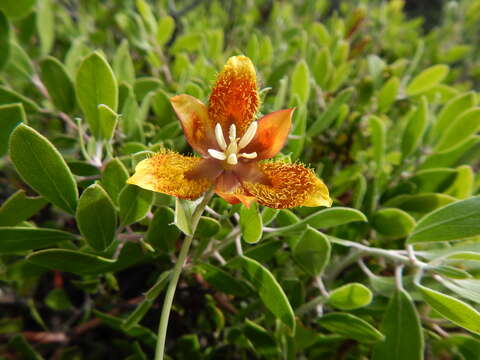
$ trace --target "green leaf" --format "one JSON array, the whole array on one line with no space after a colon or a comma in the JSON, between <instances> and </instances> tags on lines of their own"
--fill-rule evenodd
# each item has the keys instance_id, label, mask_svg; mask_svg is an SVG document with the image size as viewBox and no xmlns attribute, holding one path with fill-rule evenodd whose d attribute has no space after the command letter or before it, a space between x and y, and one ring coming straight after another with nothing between
<instances>
[{"instance_id":1,"label":"green leaf","mask_svg":"<svg viewBox=\"0 0 480 360\"><path fill-rule=\"evenodd\" d=\"M55 3L51 0L42 0L37 3L36 19L37 33L39 37L40 41L40 46L41 54L44 55L49 54L53 46L55 38Z\"/></svg>"},{"instance_id":2,"label":"green leaf","mask_svg":"<svg viewBox=\"0 0 480 360\"><path fill-rule=\"evenodd\" d=\"M444 241L455 240L480 235L480 197L474 197L470 199L458 201L445 206L423 217L417 224L407 242L411 244L414 243Z\"/></svg>"},{"instance_id":3,"label":"green leaf","mask_svg":"<svg viewBox=\"0 0 480 360\"><path fill-rule=\"evenodd\" d=\"M447 152L456 148L464 143L480 129L480 108L476 107L462 113L452 121L451 125L448 128L442 135L435 149L438 152Z\"/></svg>"},{"instance_id":4,"label":"green leaf","mask_svg":"<svg viewBox=\"0 0 480 360\"><path fill-rule=\"evenodd\" d=\"M385 341L377 343L373 350L372 360L382 360L386 359L397 360L423 360L424 344L423 333L419 317L414 304L407 292L403 290L397 290L394 294L390 301L381 326L381 330L385 335Z\"/></svg>"},{"instance_id":5,"label":"green leaf","mask_svg":"<svg viewBox=\"0 0 480 360\"><path fill-rule=\"evenodd\" d=\"M6 253L19 252L43 248L57 244L58 242L75 240L76 236L70 233L53 229L26 227L0 227L0 253Z\"/></svg>"},{"instance_id":6,"label":"green leaf","mask_svg":"<svg viewBox=\"0 0 480 360\"><path fill-rule=\"evenodd\" d=\"M466 199L470 197L474 191L474 187L475 177L474 171L471 166L467 165L462 165L457 168L457 176L455 180L446 193L453 196L458 199Z\"/></svg>"},{"instance_id":7,"label":"green leaf","mask_svg":"<svg viewBox=\"0 0 480 360\"><path fill-rule=\"evenodd\" d=\"M368 220L363 213L355 209L342 207L335 207L321 210L315 213L310 215L296 223L286 226L277 228L270 233L296 231L304 229L307 224L314 228L329 228L353 222L362 221L366 222Z\"/></svg>"},{"instance_id":8,"label":"green leaf","mask_svg":"<svg viewBox=\"0 0 480 360\"><path fill-rule=\"evenodd\" d=\"M327 238L320 232L309 226L307 228L303 233L293 250L293 254L294 258L300 267L311 276L320 276L330 259L331 246Z\"/></svg>"},{"instance_id":9,"label":"green leaf","mask_svg":"<svg viewBox=\"0 0 480 360\"><path fill-rule=\"evenodd\" d=\"M6 154L8 150L8 146L9 138L15 127L22 123L26 123L26 116L22 104L16 104L0 105L0 157Z\"/></svg>"},{"instance_id":10,"label":"green leaf","mask_svg":"<svg viewBox=\"0 0 480 360\"><path fill-rule=\"evenodd\" d=\"M401 238L407 236L411 232L415 225L415 219L407 213L399 209L393 208L384 208L386 209L381 209L375 213L372 221L372 225L378 233L388 237L395 238Z\"/></svg>"},{"instance_id":11,"label":"green leaf","mask_svg":"<svg viewBox=\"0 0 480 360\"><path fill-rule=\"evenodd\" d=\"M353 88L349 88L342 91L335 97L333 101L320 116L318 119L314 121L307 131L307 134L312 137L314 137L329 127L338 116L340 112L342 105L349 101L353 93Z\"/></svg>"},{"instance_id":12,"label":"green leaf","mask_svg":"<svg viewBox=\"0 0 480 360\"><path fill-rule=\"evenodd\" d=\"M274 356L279 354L279 349L275 340L275 339L269 332L259 325L248 319L246 319L243 327L243 331L248 340L252 343L255 353L264 356Z\"/></svg>"},{"instance_id":13,"label":"green leaf","mask_svg":"<svg viewBox=\"0 0 480 360\"><path fill-rule=\"evenodd\" d=\"M0 226L14 226L23 221L27 220L34 215L48 203L43 197L27 197L25 191L19 190L9 197L0 207Z\"/></svg>"},{"instance_id":14,"label":"green leaf","mask_svg":"<svg viewBox=\"0 0 480 360\"><path fill-rule=\"evenodd\" d=\"M59 152L48 140L33 129L21 123L13 132L10 138L10 157L17 171L24 181L37 192L51 202L71 214L75 214L78 196L78 192L76 184L72 174L65 161Z\"/></svg>"},{"instance_id":15,"label":"green leaf","mask_svg":"<svg viewBox=\"0 0 480 360\"><path fill-rule=\"evenodd\" d=\"M372 297L372 292L366 287L362 284L358 283L349 283L331 291L329 296L328 303L334 307L341 310L350 310L366 306L371 303Z\"/></svg>"},{"instance_id":16,"label":"green leaf","mask_svg":"<svg viewBox=\"0 0 480 360\"><path fill-rule=\"evenodd\" d=\"M5 14L0 10L0 54L3 54L0 58L0 72L7 63L9 59L10 53L10 26L7 18Z\"/></svg>"},{"instance_id":17,"label":"green leaf","mask_svg":"<svg viewBox=\"0 0 480 360\"><path fill-rule=\"evenodd\" d=\"M113 138L115 129L117 125L119 115L114 112L114 111L104 104L100 104L98 107L99 131L98 138L109 141Z\"/></svg>"},{"instance_id":18,"label":"green leaf","mask_svg":"<svg viewBox=\"0 0 480 360\"><path fill-rule=\"evenodd\" d=\"M68 74L64 66L56 58L50 57L46 57L40 61L40 77L47 90L52 101L56 108L61 111L68 114L74 110L75 106L75 95L73 83Z\"/></svg>"},{"instance_id":19,"label":"green leaf","mask_svg":"<svg viewBox=\"0 0 480 360\"><path fill-rule=\"evenodd\" d=\"M262 217L259 211L256 201L250 205L250 208L242 206L240 210L240 225L242 233L243 238L247 243L254 244L261 240L263 230Z\"/></svg>"},{"instance_id":20,"label":"green leaf","mask_svg":"<svg viewBox=\"0 0 480 360\"><path fill-rule=\"evenodd\" d=\"M109 269L115 261L110 259L78 251L62 249L48 249L35 252L31 254L27 257L27 260L32 263L52 270L57 270L74 273L80 275L93 275L101 273Z\"/></svg>"},{"instance_id":21,"label":"green leaf","mask_svg":"<svg viewBox=\"0 0 480 360\"><path fill-rule=\"evenodd\" d=\"M19 45L15 42L13 40L10 44L10 54L9 61L4 69L9 73L10 76L19 78L24 80L30 83L31 80L35 73L35 70L32 61L26 51Z\"/></svg>"},{"instance_id":22,"label":"green leaf","mask_svg":"<svg viewBox=\"0 0 480 360\"><path fill-rule=\"evenodd\" d=\"M289 302L287 297L279 284L271 272L256 261L247 257L242 257L242 266L248 277L256 289L260 298L264 304L272 313L276 317L282 321L291 331L293 334L295 331L295 318L293 310Z\"/></svg>"},{"instance_id":23,"label":"green leaf","mask_svg":"<svg viewBox=\"0 0 480 360\"><path fill-rule=\"evenodd\" d=\"M101 127L100 118L98 110L98 106L102 104L106 105L115 112L117 111L118 101L118 86L112 70L107 62L98 52L94 52L83 60L78 70L75 83L75 87L77 99L92 133L96 138L100 138L101 134Z\"/></svg>"},{"instance_id":24,"label":"green leaf","mask_svg":"<svg viewBox=\"0 0 480 360\"><path fill-rule=\"evenodd\" d=\"M455 179L458 173L458 170L449 168L433 168L435 169L419 170L415 175L408 179L408 181L414 183L416 187L417 192L421 193L425 193L444 192L452 183Z\"/></svg>"},{"instance_id":25,"label":"green leaf","mask_svg":"<svg viewBox=\"0 0 480 360\"><path fill-rule=\"evenodd\" d=\"M446 103L438 115L432 131L432 137L437 138L444 134L449 129L452 124L452 119L456 119L460 114L476 105L476 97L474 92L468 92L466 93L462 93L453 98Z\"/></svg>"},{"instance_id":26,"label":"green leaf","mask_svg":"<svg viewBox=\"0 0 480 360\"><path fill-rule=\"evenodd\" d=\"M305 60L300 60L297 64L293 70L292 75L291 81L290 92L293 99L296 96L298 96L302 104L306 104L309 98L310 92L310 84L309 82L310 78L310 74L308 66Z\"/></svg>"},{"instance_id":27,"label":"green leaf","mask_svg":"<svg viewBox=\"0 0 480 360\"><path fill-rule=\"evenodd\" d=\"M445 280L441 281L442 285L449 289L449 290L462 297L469 300L480 304L480 287L478 279L457 279L448 281Z\"/></svg>"},{"instance_id":28,"label":"green leaf","mask_svg":"<svg viewBox=\"0 0 480 360\"><path fill-rule=\"evenodd\" d=\"M150 208L153 202L153 192L146 190L134 185L127 184L119 194L119 201L121 226L127 226L144 218L150 210Z\"/></svg>"},{"instance_id":29,"label":"green leaf","mask_svg":"<svg viewBox=\"0 0 480 360\"><path fill-rule=\"evenodd\" d=\"M425 92L431 89L435 86L442 82L447 76L450 68L446 65L438 64L424 70L414 78L410 82L407 87L406 91L407 95L412 96L420 94Z\"/></svg>"},{"instance_id":30,"label":"green leaf","mask_svg":"<svg viewBox=\"0 0 480 360\"><path fill-rule=\"evenodd\" d=\"M213 237L220 231L221 227L220 223L215 219L209 217L203 216L201 216L198 223L195 233L197 237L205 238L209 238Z\"/></svg>"},{"instance_id":31,"label":"green leaf","mask_svg":"<svg viewBox=\"0 0 480 360\"><path fill-rule=\"evenodd\" d=\"M412 113L409 117L407 125L402 136L401 151L402 149L402 157L405 158L412 154L416 150L420 144L428 123L428 103L426 97L422 97L421 102L419 106L416 111Z\"/></svg>"},{"instance_id":32,"label":"green leaf","mask_svg":"<svg viewBox=\"0 0 480 360\"><path fill-rule=\"evenodd\" d=\"M105 166L102 173L101 180L102 187L106 190L112 200L116 204L118 204L118 196L123 188L126 186L126 182L129 176L129 174L126 168L122 162L118 158L114 158L109 162Z\"/></svg>"},{"instance_id":33,"label":"green leaf","mask_svg":"<svg viewBox=\"0 0 480 360\"><path fill-rule=\"evenodd\" d=\"M246 284L222 269L216 266L206 263L202 263L195 267L195 271L201 274L207 282L215 288L222 292L236 296L246 296L250 291L249 287Z\"/></svg>"},{"instance_id":34,"label":"green leaf","mask_svg":"<svg viewBox=\"0 0 480 360\"><path fill-rule=\"evenodd\" d=\"M120 84L123 81L133 86L135 79L135 68L130 53L129 44L127 39L124 39L116 51L113 60L113 66L114 72Z\"/></svg>"},{"instance_id":35,"label":"green leaf","mask_svg":"<svg viewBox=\"0 0 480 360\"><path fill-rule=\"evenodd\" d=\"M391 106L395 101L397 96L400 84L400 80L396 77L392 77L383 85L378 94L378 110L380 113L384 113L388 112Z\"/></svg>"},{"instance_id":36,"label":"green leaf","mask_svg":"<svg viewBox=\"0 0 480 360\"><path fill-rule=\"evenodd\" d=\"M168 252L174 250L176 241L181 233L174 224L174 213L171 208L164 206L160 206L155 212L149 226L144 239L158 251Z\"/></svg>"},{"instance_id":37,"label":"green leaf","mask_svg":"<svg viewBox=\"0 0 480 360\"><path fill-rule=\"evenodd\" d=\"M429 271L431 271L446 277L453 279L467 279L471 278L471 275L467 272L463 270L451 266L445 265L437 265L439 266L435 266L429 267Z\"/></svg>"},{"instance_id":38,"label":"green leaf","mask_svg":"<svg viewBox=\"0 0 480 360\"><path fill-rule=\"evenodd\" d=\"M480 141L480 136L472 136L463 143L450 151L443 153L436 153L431 155L426 158L424 162L420 165L419 169L430 169L434 168L454 166L463 163L465 158L468 160L472 153L475 154L479 147Z\"/></svg>"},{"instance_id":39,"label":"green leaf","mask_svg":"<svg viewBox=\"0 0 480 360\"><path fill-rule=\"evenodd\" d=\"M30 13L32 9L36 2L36 0L2 0L0 3L0 9L10 18L16 19L24 17Z\"/></svg>"},{"instance_id":40,"label":"green leaf","mask_svg":"<svg viewBox=\"0 0 480 360\"><path fill-rule=\"evenodd\" d=\"M79 200L76 215L77 225L81 233L86 239L89 244L93 249L101 251L106 249L114 240L117 223L116 211L113 203L104 189L99 184L92 184L83 192Z\"/></svg>"},{"instance_id":41,"label":"green leaf","mask_svg":"<svg viewBox=\"0 0 480 360\"><path fill-rule=\"evenodd\" d=\"M426 194L408 195L400 195L389 200L383 206L390 207L395 207L403 210L409 212L424 214L432 211L438 208L456 201L456 199L451 196L443 194L427 193Z\"/></svg>"},{"instance_id":42,"label":"green leaf","mask_svg":"<svg viewBox=\"0 0 480 360\"><path fill-rule=\"evenodd\" d=\"M7 88L3 86L0 86L0 105L5 104L21 103L24 107L25 111L30 112L38 112L40 109L38 105L35 102L19 93Z\"/></svg>"},{"instance_id":43,"label":"green leaf","mask_svg":"<svg viewBox=\"0 0 480 360\"><path fill-rule=\"evenodd\" d=\"M369 118L369 125L370 129L373 148L374 157L376 164L377 173L383 170L384 160L385 155L386 151L386 133L385 126L382 120L374 115Z\"/></svg>"},{"instance_id":44,"label":"green leaf","mask_svg":"<svg viewBox=\"0 0 480 360\"><path fill-rule=\"evenodd\" d=\"M335 313L328 313L319 319L319 323L321 327L325 328L335 334L343 336L350 339L353 339L361 343L372 343L384 340L383 334L361 318L355 316L347 313L333 312Z\"/></svg>"},{"instance_id":45,"label":"green leaf","mask_svg":"<svg viewBox=\"0 0 480 360\"><path fill-rule=\"evenodd\" d=\"M163 16L163 17L159 19L157 29L156 39L158 44L161 46L165 45L170 39L174 31L175 27L175 20L170 16Z\"/></svg>"},{"instance_id":46,"label":"green leaf","mask_svg":"<svg viewBox=\"0 0 480 360\"><path fill-rule=\"evenodd\" d=\"M65 291L61 288L56 288L51 291L47 295L44 300L45 304L51 309L57 311L67 310L72 308L73 306L68 296Z\"/></svg>"},{"instance_id":47,"label":"green leaf","mask_svg":"<svg viewBox=\"0 0 480 360\"><path fill-rule=\"evenodd\" d=\"M417 285L425 301L437 312L443 317L449 320L455 324L472 332L480 335L480 313L476 311L473 307L448 295L446 295L418 284Z\"/></svg>"},{"instance_id":48,"label":"green leaf","mask_svg":"<svg viewBox=\"0 0 480 360\"><path fill-rule=\"evenodd\" d=\"M314 63L312 70L315 80L320 88L325 88L331 75L333 66L332 64L331 57L328 47L323 47L316 55Z\"/></svg>"}]
</instances>

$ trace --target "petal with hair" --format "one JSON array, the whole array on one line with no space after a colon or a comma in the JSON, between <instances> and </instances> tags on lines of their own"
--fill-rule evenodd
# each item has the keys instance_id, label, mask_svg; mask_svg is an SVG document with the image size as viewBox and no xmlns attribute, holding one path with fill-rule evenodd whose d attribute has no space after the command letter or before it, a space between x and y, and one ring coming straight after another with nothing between
<instances>
[{"instance_id":1,"label":"petal with hair","mask_svg":"<svg viewBox=\"0 0 480 360\"><path fill-rule=\"evenodd\" d=\"M216 82L209 99L208 113L212 122L218 123L222 126L224 133L228 133L229 128L231 124L235 124L237 129L237 136L241 137L246 130L248 126L253 120L258 109L260 101L256 81L256 75L254 67L250 59L244 56L235 56L229 58L223 69L217 78Z\"/></svg>"},{"instance_id":2,"label":"petal with hair","mask_svg":"<svg viewBox=\"0 0 480 360\"><path fill-rule=\"evenodd\" d=\"M270 184L265 184L249 182L244 182L243 187L248 193L256 198L259 204L276 209L290 208L300 206L325 206L330 207L332 203L327 187L315 174L312 170L300 164L292 164L281 162L266 162L258 165L263 172L270 180Z\"/></svg>"},{"instance_id":3,"label":"petal with hair","mask_svg":"<svg viewBox=\"0 0 480 360\"><path fill-rule=\"evenodd\" d=\"M136 166L134 175L127 180L127 183L139 186L145 189L170 195L175 196L179 198L192 200L198 198L212 186L212 182L207 177L200 177L193 179L186 179L185 174L194 169L200 164L202 158L184 156L174 152L164 151L142 161Z\"/></svg>"}]
</instances>

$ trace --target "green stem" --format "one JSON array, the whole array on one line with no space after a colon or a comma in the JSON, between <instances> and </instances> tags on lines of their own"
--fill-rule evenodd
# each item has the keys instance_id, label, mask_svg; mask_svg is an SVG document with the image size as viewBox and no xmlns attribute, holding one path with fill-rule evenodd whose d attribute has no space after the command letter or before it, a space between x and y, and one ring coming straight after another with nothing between
<instances>
[{"instance_id":1,"label":"green stem","mask_svg":"<svg viewBox=\"0 0 480 360\"><path fill-rule=\"evenodd\" d=\"M163 305L158 332L155 357L155 360L163 360L165 351L165 346L168 323L176 289L181 273L184 264L190 248L196 228L200 219L200 217L209 201L213 195L213 191L211 190L205 194L203 200L196 208L191 218L192 226L192 235L186 236L183 243L177 260L173 269L168 287L166 293Z\"/></svg>"}]
</instances>

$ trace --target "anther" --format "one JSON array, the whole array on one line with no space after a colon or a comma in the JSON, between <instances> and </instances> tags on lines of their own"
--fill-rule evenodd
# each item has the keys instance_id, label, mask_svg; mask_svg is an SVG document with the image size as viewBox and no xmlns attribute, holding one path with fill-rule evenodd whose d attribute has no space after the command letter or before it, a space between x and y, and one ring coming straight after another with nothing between
<instances>
[{"instance_id":1,"label":"anther","mask_svg":"<svg viewBox=\"0 0 480 360\"><path fill-rule=\"evenodd\" d=\"M224 152L221 152L217 150L212 149L208 149L208 153L214 158L220 160L225 160L227 158Z\"/></svg>"},{"instance_id":2,"label":"anther","mask_svg":"<svg viewBox=\"0 0 480 360\"><path fill-rule=\"evenodd\" d=\"M239 154L238 158L239 157L242 157L248 159L253 159L257 157L257 152L254 152L250 153L243 153Z\"/></svg>"},{"instance_id":3,"label":"anther","mask_svg":"<svg viewBox=\"0 0 480 360\"><path fill-rule=\"evenodd\" d=\"M240 140L238 144L238 148L240 149L244 148L251 142L255 135L257 130L258 124L256 121L253 121L247 129L246 131Z\"/></svg>"},{"instance_id":4,"label":"anther","mask_svg":"<svg viewBox=\"0 0 480 360\"><path fill-rule=\"evenodd\" d=\"M226 150L227 146L225 139L223 135L223 131L221 126L218 122L215 127L215 137L217 142L219 146L222 150Z\"/></svg>"}]
</instances>

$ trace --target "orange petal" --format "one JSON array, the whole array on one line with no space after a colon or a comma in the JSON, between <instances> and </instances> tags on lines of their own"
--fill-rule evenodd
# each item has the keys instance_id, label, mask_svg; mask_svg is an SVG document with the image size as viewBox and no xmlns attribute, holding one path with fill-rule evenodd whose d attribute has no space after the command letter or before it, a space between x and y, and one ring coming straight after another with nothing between
<instances>
[{"instance_id":1,"label":"orange petal","mask_svg":"<svg viewBox=\"0 0 480 360\"><path fill-rule=\"evenodd\" d=\"M261 183L244 182L243 187L248 193L256 198L259 204L269 207L279 209L290 208L300 206L325 206L330 207L332 203L326 186L315 174L312 170L299 164L292 164L281 162L269 162L259 164L260 168L269 179L272 185L261 184Z\"/></svg>"},{"instance_id":2,"label":"orange petal","mask_svg":"<svg viewBox=\"0 0 480 360\"><path fill-rule=\"evenodd\" d=\"M237 128L237 136L241 137L254 118L259 106L259 97L257 89L255 69L250 59L244 56L235 56L229 58L221 73L218 76L216 82L209 99L208 113L213 123L220 123L223 129L224 133L228 133L229 126L233 123Z\"/></svg>"},{"instance_id":3,"label":"orange petal","mask_svg":"<svg viewBox=\"0 0 480 360\"><path fill-rule=\"evenodd\" d=\"M178 95L170 99L172 105L179 119L187 140L194 150L203 155L208 155L207 148L217 148L214 136L214 128L208 116L208 109L201 101L190 95Z\"/></svg>"},{"instance_id":4,"label":"orange petal","mask_svg":"<svg viewBox=\"0 0 480 360\"><path fill-rule=\"evenodd\" d=\"M127 183L139 186L145 189L170 195L185 199L195 199L199 197L212 186L211 181L206 178L202 177L194 179L188 179L184 176L186 172L190 171L199 165L201 158L184 156L170 151L163 151L151 157L141 161L136 167L134 175L127 180Z\"/></svg>"},{"instance_id":5,"label":"orange petal","mask_svg":"<svg viewBox=\"0 0 480 360\"><path fill-rule=\"evenodd\" d=\"M276 155L283 147L287 139L291 126L291 119L295 108L276 111L265 116L258 120L258 126L256 134L248 146L241 151L246 153L257 152L257 156L256 160L268 159Z\"/></svg>"}]
</instances>

